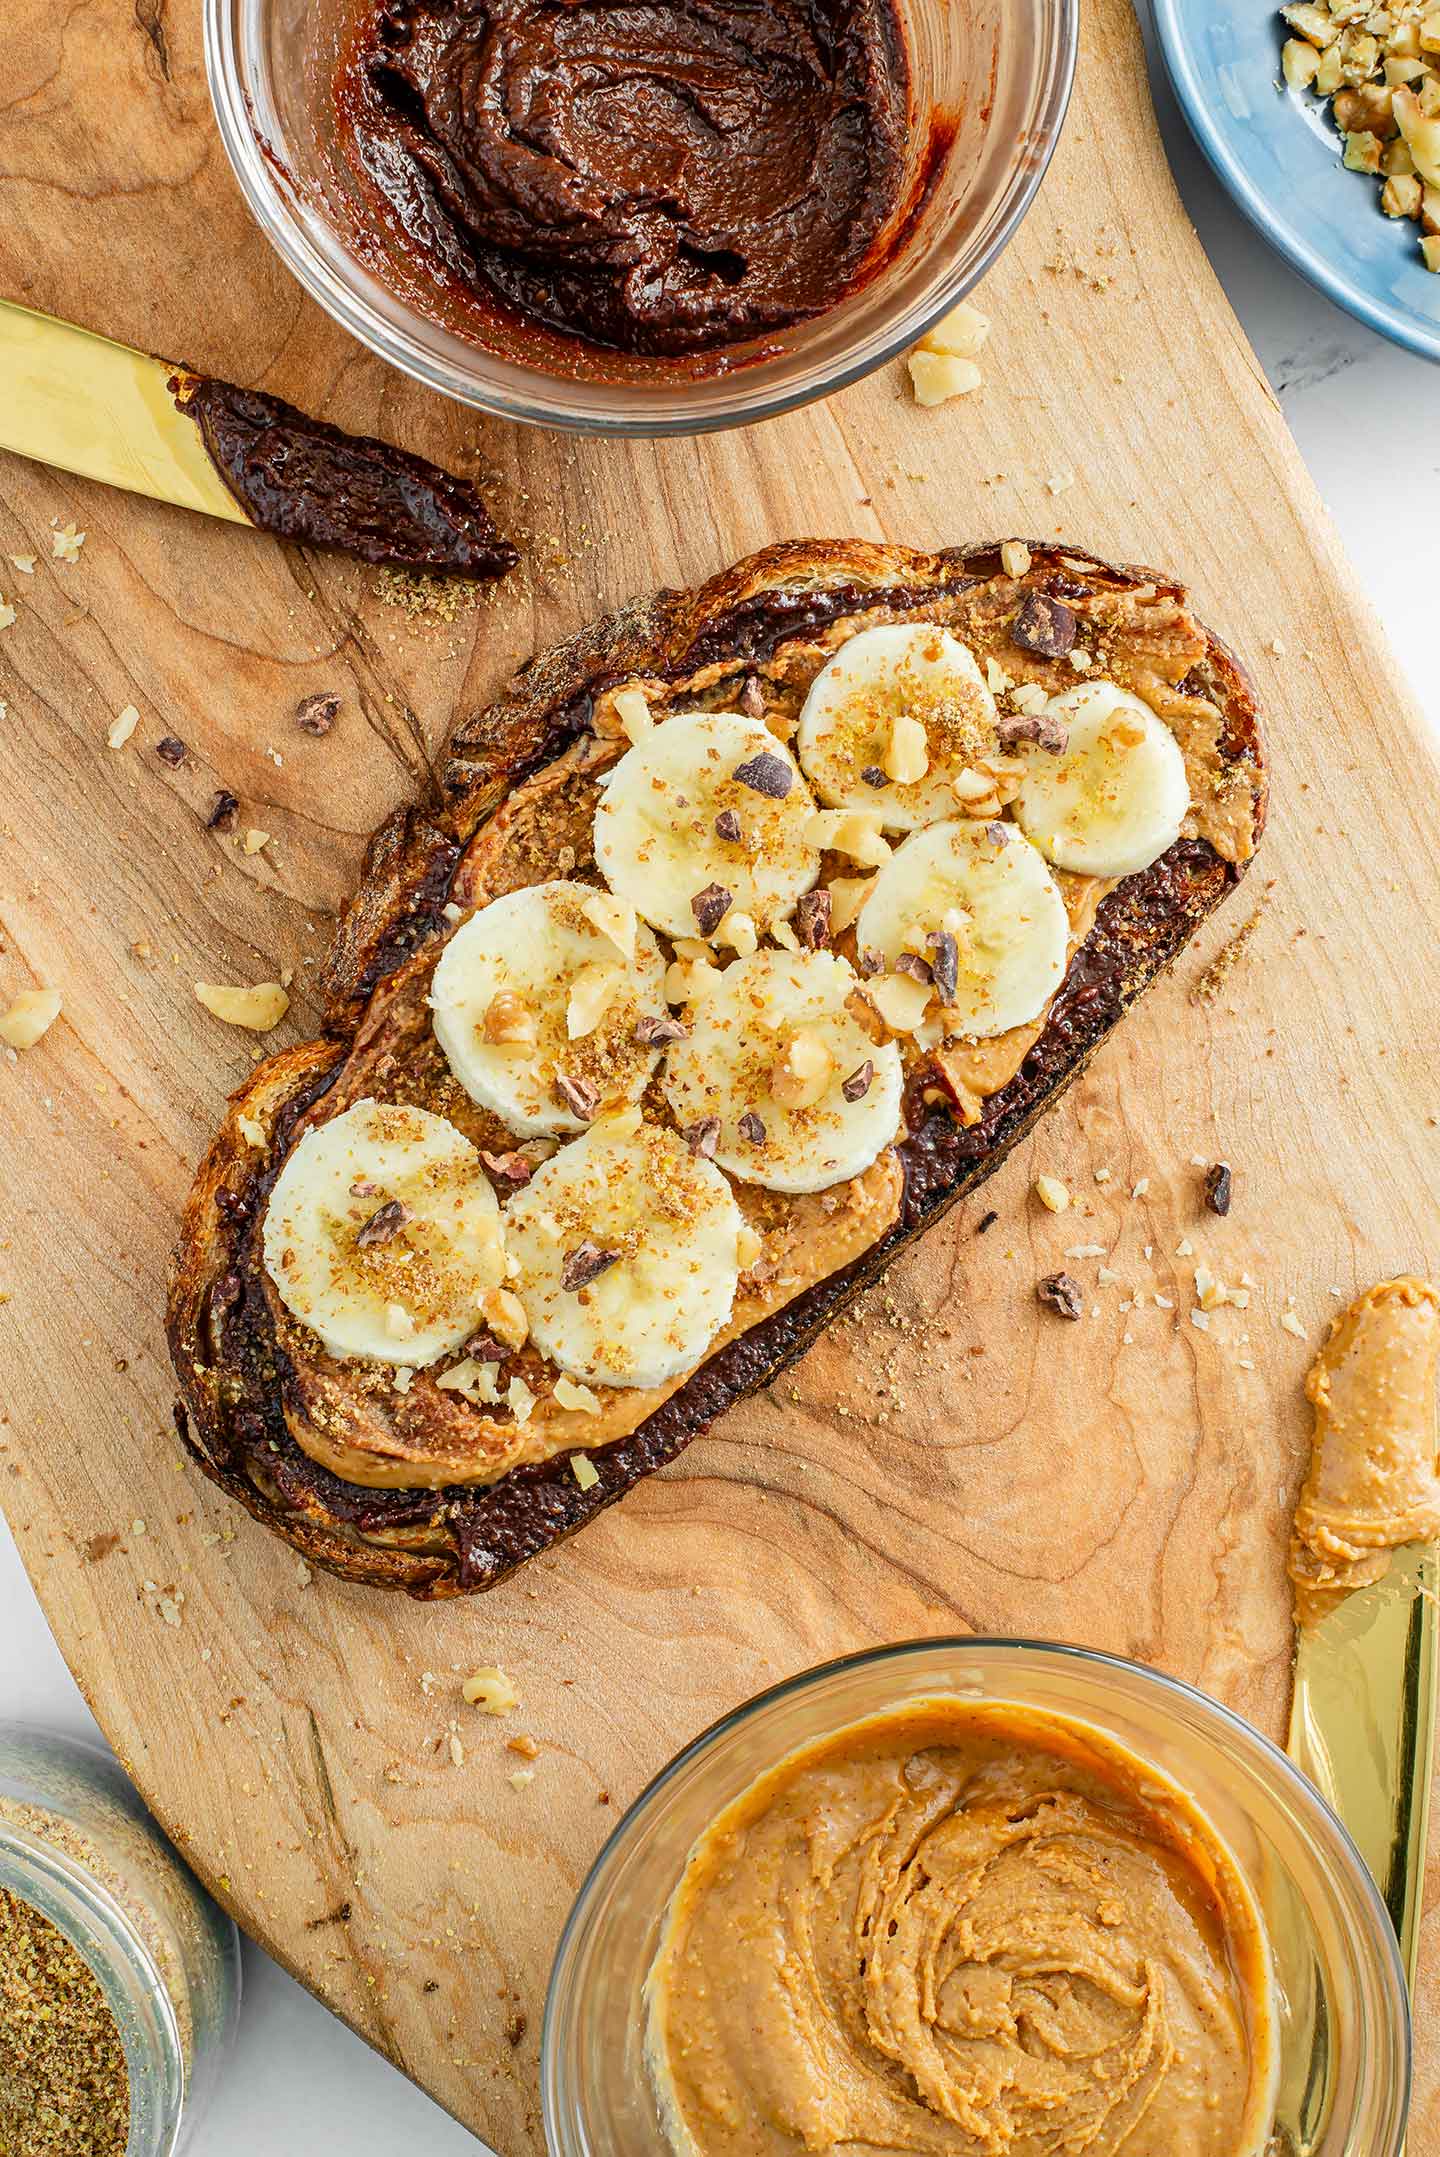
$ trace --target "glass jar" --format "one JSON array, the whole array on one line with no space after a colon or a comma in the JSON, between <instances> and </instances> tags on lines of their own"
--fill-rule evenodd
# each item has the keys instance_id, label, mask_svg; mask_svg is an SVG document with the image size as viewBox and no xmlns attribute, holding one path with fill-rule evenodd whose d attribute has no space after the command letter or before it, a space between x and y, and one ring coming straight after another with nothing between
<instances>
[{"instance_id":1,"label":"glass jar","mask_svg":"<svg viewBox=\"0 0 1440 2157\"><path fill-rule=\"evenodd\" d=\"M699 433L755 421L827 396L908 348L979 281L1011 238L1034 196L1060 133L1078 50L1079 0L899 0L913 75L906 189L922 202L897 252L857 291L814 318L707 355L657 362L573 343L548 352L541 339L507 355L490 327L479 325L392 242L338 150L330 80L359 0L205 0L205 57L219 133L251 212L291 272L328 314L380 356L434 389L501 417L588 432L634 436Z\"/></svg>"},{"instance_id":2,"label":"glass jar","mask_svg":"<svg viewBox=\"0 0 1440 2157\"><path fill-rule=\"evenodd\" d=\"M168 2157L185 2148L214 2088L234 2034L240 1987L239 1937L160 1833L118 1767L97 1746L0 1721L0 1885L52 1923L79 1952L93 1973L120 2033L129 2077L131 2115L126 2157Z\"/></svg>"},{"instance_id":3,"label":"glass jar","mask_svg":"<svg viewBox=\"0 0 1440 2157\"><path fill-rule=\"evenodd\" d=\"M1087 1723L1179 1784L1229 1848L1262 1914L1271 1950L1279 2057L1272 2147L1316 2157L1400 2157L1410 2098L1410 2028L1406 1990L1392 1927L1359 1852L1312 1784L1253 1727L1188 1685L1133 1663L1081 1649L1015 1640L937 1639L884 1648L802 1674L736 1710L682 1751L630 1808L596 1861L561 1936L549 1987L540 2060L545 2127L551 2157L650 2157L668 2145L644 2056L643 1984L655 1956L668 1904L694 1843L726 1805L784 1756L856 1721L938 1696L1009 1703Z\"/></svg>"}]
</instances>

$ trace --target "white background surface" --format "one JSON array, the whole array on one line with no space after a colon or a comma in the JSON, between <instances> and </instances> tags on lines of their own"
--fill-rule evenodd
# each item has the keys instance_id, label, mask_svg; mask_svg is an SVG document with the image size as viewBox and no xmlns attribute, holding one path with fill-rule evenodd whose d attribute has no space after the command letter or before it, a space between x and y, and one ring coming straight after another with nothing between
<instances>
[{"instance_id":1,"label":"white background surface","mask_svg":"<svg viewBox=\"0 0 1440 2157\"><path fill-rule=\"evenodd\" d=\"M1222 198L1162 88L1162 119L1188 205L1394 645L1436 724L1440 726L1440 683L1434 667L1440 536L1440 370L1387 345L1296 279ZM195 2157L304 2157L333 2148L353 2157L394 2157L397 2150L423 2150L426 2157L473 2157L477 2143L333 2019L256 1950L247 1949L247 1988L238 2059L200 2136ZM6 1530L0 1525L0 1713L79 1732L94 1732L89 1714L49 1634Z\"/></svg>"}]
</instances>

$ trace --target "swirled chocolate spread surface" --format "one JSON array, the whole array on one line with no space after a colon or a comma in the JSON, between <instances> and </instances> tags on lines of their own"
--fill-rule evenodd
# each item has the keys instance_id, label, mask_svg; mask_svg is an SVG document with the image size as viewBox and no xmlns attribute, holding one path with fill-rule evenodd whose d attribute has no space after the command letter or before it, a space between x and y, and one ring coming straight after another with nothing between
<instances>
[{"instance_id":1,"label":"swirled chocolate spread surface","mask_svg":"<svg viewBox=\"0 0 1440 2157\"><path fill-rule=\"evenodd\" d=\"M367 0L335 85L343 135L404 245L443 284L489 296L561 333L636 355L683 355L730 343L824 311L875 267L885 228L901 197L909 97L908 63L894 0L647 0Z\"/></svg>"},{"instance_id":2,"label":"swirled chocolate spread surface","mask_svg":"<svg viewBox=\"0 0 1440 2157\"><path fill-rule=\"evenodd\" d=\"M371 563L439 575L481 579L502 575L518 561L517 549L498 534L485 501L474 486L429 461L374 438L351 435L275 397L212 378L177 372L170 383L177 405L197 422L211 459L235 499L257 527L290 540L347 553Z\"/></svg>"}]
</instances>

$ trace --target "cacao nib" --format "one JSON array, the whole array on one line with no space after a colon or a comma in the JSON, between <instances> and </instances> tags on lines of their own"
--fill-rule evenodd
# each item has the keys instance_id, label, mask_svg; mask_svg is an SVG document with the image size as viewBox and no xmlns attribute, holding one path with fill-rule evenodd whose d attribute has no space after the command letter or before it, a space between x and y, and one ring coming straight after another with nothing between
<instances>
[{"instance_id":1,"label":"cacao nib","mask_svg":"<svg viewBox=\"0 0 1440 2157\"><path fill-rule=\"evenodd\" d=\"M301 700L295 710L295 721L302 731L318 738L328 734L333 726L341 705L341 697L336 691L312 693Z\"/></svg>"},{"instance_id":2,"label":"cacao nib","mask_svg":"<svg viewBox=\"0 0 1440 2157\"><path fill-rule=\"evenodd\" d=\"M604 1249L587 1239L566 1255L560 1280L564 1289L573 1292L591 1283L617 1261L620 1255L618 1251Z\"/></svg>"},{"instance_id":3,"label":"cacao nib","mask_svg":"<svg viewBox=\"0 0 1440 2157\"><path fill-rule=\"evenodd\" d=\"M574 1115L587 1122L593 1119L599 1104L598 1089L589 1081L558 1071L553 1083L553 1090Z\"/></svg>"},{"instance_id":4,"label":"cacao nib","mask_svg":"<svg viewBox=\"0 0 1440 2157\"><path fill-rule=\"evenodd\" d=\"M735 781L768 798L783 799L788 795L794 782L794 770L787 759L772 751L762 751L737 767L731 776Z\"/></svg>"},{"instance_id":5,"label":"cacao nib","mask_svg":"<svg viewBox=\"0 0 1440 2157\"><path fill-rule=\"evenodd\" d=\"M832 925L832 899L829 890L822 887L805 893L796 904L796 927L801 942L807 949L816 950L827 947L831 941Z\"/></svg>"},{"instance_id":6,"label":"cacao nib","mask_svg":"<svg viewBox=\"0 0 1440 2157\"><path fill-rule=\"evenodd\" d=\"M943 1004L953 1004L958 984L958 949L955 935L943 931L927 934L927 944L935 953L930 968L934 984Z\"/></svg>"},{"instance_id":7,"label":"cacao nib","mask_svg":"<svg viewBox=\"0 0 1440 2157\"><path fill-rule=\"evenodd\" d=\"M519 1185L527 1183L534 1171L534 1165L527 1156L517 1151L494 1153L481 1148L481 1159L486 1168L503 1182Z\"/></svg>"},{"instance_id":8,"label":"cacao nib","mask_svg":"<svg viewBox=\"0 0 1440 2157\"><path fill-rule=\"evenodd\" d=\"M732 809L727 809L717 815L714 822L714 829L717 836L728 843L740 843L743 838L743 828L738 814Z\"/></svg>"},{"instance_id":9,"label":"cacao nib","mask_svg":"<svg viewBox=\"0 0 1440 2157\"><path fill-rule=\"evenodd\" d=\"M1083 1292L1079 1283L1064 1271L1039 1280L1036 1292L1039 1300L1067 1320L1079 1320L1083 1313Z\"/></svg>"},{"instance_id":10,"label":"cacao nib","mask_svg":"<svg viewBox=\"0 0 1440 2157\"><path fill-rule=\"evenodd\" d=\"M717 1149L720 1132L719 1118L709 1117L691 1124L682 1131L682 1135L692 1155L708 1159L713 1158Z\"/></svg>"},{"instance_id":11,"label":"cacao nib","mask_svg":"<svg viewBox=\"0 0 1440 2157\"><path fill-rule=\"evenodd\" d=\"M892 783L889 777L880 766L871 765L863 768L860 775L863 782L872 788L879 790L887 787Z\"/></svg>"},{"instance_id":12,"label":"cacao nib","mask_svg":"<svg viewBox=\"0 0 1440 2157\"><path fill-rule=\"evenodd\" d=\"M874 1073L873 1059L867 1059L841 1083L842 1096L849 1102L857 1102L865 1097L873 1083Z\"/></svg>"},{"instance_id":13,"label":"cacao nib","mask_svg":"<svg viewBox=\"0 0 1440 2157\"><path fill-rule=\"evenodd\" d=\"M689 1038L689 1030L681 1021L673 1017L661 1017L643 1013L636 1023L634 1031L634 1039L643 1046L662 1046Z\"/></svg>"},{"instance_id":14,"label":"cacao nib","mask_svg":"<svg viewBox=\"0 0 1440 2157\"><path fill-rule=\"evenodd\" d=\"M1043 712L1004 714L998 721L997 733L1001 748L1009 750L1023 743L1032 743L1053 754L1063 754L1068 746L1068 730L1056 714Z\"/></svg>"},{"instance_id":15,"label":"cacao nib","mask_svg":"<svg viewBox=\"0 0 1440 2157\"><path fill-rule=\"evenodd\" d=\"M1206 1172L1204 1183L1205 1202L1210 1211L1221 1217L1228 1215L1231 1207L1233 1184L1232 1171L1227 1163L1220 1162L1213 1165Z\"/></svg>"},{"instance_id":16,"label":"cacao nib","mask_svg":"<svg viewBox=\"0 0 1440 2157\"><path fill-rule=\"evenodd\" d=\"M732 905L732 893L716 881L694 894L691 900L691 908L702 936L712 935Z\"/></svg>"},{"instance_id":17,"label":"cacao nib","mask_svg":"<svg viewBox=\"0 0 1440 2157\"><path fill-rule=\"evenodd\" d=\"M402 1201L395 1199L387 1202L365 1221L357 1232L356 1242L359 1247L368 1248L389 1243L411 1217L411 1209Z\"/></svg>"},{"instance_id":18,"label":"cacao nib","mask_svg":"<svg viewBox=\"0 0 1440 2157\"><path fill-rule=\"evenodd\" d=\"M739 1118L738 1127L740 1134L749 1142L757 1145L765 1143L766 1129L763 1121L758 1114L752 1111L747 1111Z\"/></svg>"},{"instance_id":19,"label":"cacao nib","mask_svg":"<svg viewBox=\"0 0 1440 2157\"><path fill-rule=\"evenodd\" d=\"M931 965L917 953L909 951L903 951L894 962L894 972L907 975L927 986L934 981L934 974Z\"/></svg>"},{"instance_id":20,"label":"cacao nib","mask_svg":"<svg viewBox=\"0 0 1440 2157\"><path fill-rule=\"evenodd\" d=\"M178 767L185 762L187 755L186 745L177 737L168 734L156 744L156 754L171 767Z\"/></svg>"},{"instance_id":21,"label":"cacao nib","mask_svg":"<svg viewBox=\"0 0 1440 2157\"><path fill-rule=\"evenodd\" d=\"M228 831L232 828L239 805L238 797L226 788L215 792L211 809L206 820L206 829Z\"/></svg>"},{"instance_id":22,"label":"cacao nib","mask_svg":"<svg viewBox=\"0 0 1440 2157\"><path fill-rule=\"evenodd\" d=\"M1010 635L1016 645L1042 657L1059 658L1069 653L1076 641L1077 621L1075 614L1062 600L1031 589L1027 594L1011 626Z\"/></svg>"}]
</instances>

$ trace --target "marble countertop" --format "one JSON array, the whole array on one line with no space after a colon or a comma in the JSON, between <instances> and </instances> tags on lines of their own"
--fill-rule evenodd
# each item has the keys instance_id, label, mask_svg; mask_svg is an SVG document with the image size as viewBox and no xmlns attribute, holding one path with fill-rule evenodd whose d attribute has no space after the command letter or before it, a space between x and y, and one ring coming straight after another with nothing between
<instances>
[{"instance_id":1,"label":"marble countertop","mask_svg":"<svg viewBox=\"0 0 1440 2157\"><path fill-rule=\"evenodd\" d=\"M1187 204L1278 397L1356 568L1433 722L1440 728L1440 681L1428 663L1435 626L1435 575L1440 553L1434 504L1440 499L1440 371L1386 344L1311 290L1269 251L1219 192L1162 85L1157 87L1166 137ZM462 2157L478 2145L255 1949L247 1949L247 1990L238 2063L200 2132L195 2157L247 2157L256 2148L284 2157L342 2147L349 2157L392 2157L396 2148L424 2148L427 2157ZM92 1735L93 1721L48 1632L7 1531L0 1524L0 1713Z\"/></svg>"}]
</instances>

